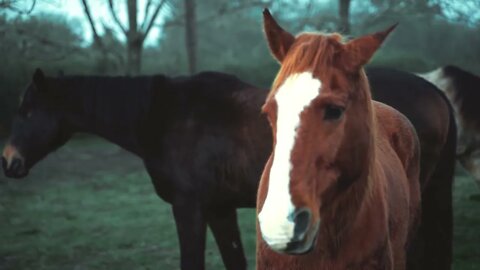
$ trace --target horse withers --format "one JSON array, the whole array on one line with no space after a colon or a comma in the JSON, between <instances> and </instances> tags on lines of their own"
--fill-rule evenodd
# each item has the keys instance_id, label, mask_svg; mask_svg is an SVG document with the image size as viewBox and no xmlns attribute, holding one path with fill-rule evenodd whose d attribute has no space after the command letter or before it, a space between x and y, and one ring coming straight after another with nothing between
<instances>
[{"instance_id":1,"label":"horse withers","mask_svg":"<svg viewBox=\"0 0 480 270\"><path fill-rule=\"evenodd\" d=\"M480 101L480 77L461 68L453 65L448 65L424 74L418 74L434 84L443 91L449 99L454 108L458 131L457 158L462 165L474 178L480 188L480 106L477 105Z\"/></svg>"},{"instance_id":2,"label":"horse withers","mask_svg":"<svg viewBox=\"0 0 480 270\"><path fill-rule=\"evenodd\" d=\"M404 115L384 104L372 101L368 81L363 68L394 27L381 32L356 39L344 44L339 35L326 35L303 33L295 37L281 28L266 9L264 13L264 28L271 52L282 65L263 108L272 127L274 138L274 147L261 178L257 200L258 222L257 253L257 269L406 269L406 249L418 225L420 209L420 147L414 128Z\"/></svg>"}]
</instances>

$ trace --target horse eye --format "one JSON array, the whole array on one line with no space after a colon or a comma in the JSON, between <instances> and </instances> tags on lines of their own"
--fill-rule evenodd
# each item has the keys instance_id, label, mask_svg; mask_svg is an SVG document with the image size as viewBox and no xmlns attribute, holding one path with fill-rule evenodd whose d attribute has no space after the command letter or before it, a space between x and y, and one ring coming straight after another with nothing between
<instances>
[{"instance_id":1,"label":"horse eye","mask_svg":"<svg viewBox=\"0 0 480 270\"><path fill-rule=\"evenodd\" d=\"M328 105L325 107L324 114L324 120L337 120L343 115L344 109L344 108L338 106L332 105Z\"/></svg>"}]
</instances>

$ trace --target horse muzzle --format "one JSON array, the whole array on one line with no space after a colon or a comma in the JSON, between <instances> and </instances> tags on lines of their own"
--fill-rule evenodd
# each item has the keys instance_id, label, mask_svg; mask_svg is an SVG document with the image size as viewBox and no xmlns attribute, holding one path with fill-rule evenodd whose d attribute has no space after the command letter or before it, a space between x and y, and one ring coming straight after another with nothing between
<instances>
[{"instance_id":1,"label":"horse muzzle","mask_svg":"<svg viewBox=\"0 0 480 270\"><path fill-rule=\"evenodd\" d=\"M294 224L295 222L294 232L293 236L283 252L292 255L300 255L305 254L313 250L318 229L319 221L312 225L312 215L311 211L307 208L300 208L295 212L294 217Z\"/></svg>"},{"instance_id":2,"label":"horse muzzle","mask_svg":"<svg viewBox=\"0 0 480 270\"><path fill-rule=\"evenodd\" d=\"M10 145L6 145L2 157L2 165L5 176L11 178L22 178L28 176L28 170L25 164L25 160L20 154L15 147Z\"/></svg>"},{"instance_id":3,"label":"horse muzzle","mask_svg":"<svg viewBox=\"0 0 480 270\"><path fill-rule=\"evenodd\" d=\"M303 207L298 209L293 213L289 215L288 219L283 222L278 222L282 220L280 219L275 220L276 222L272 223L273 219L274 218L265 216L259 217L260 225L260 229L262 233L262 236L267 245L273 250L277 252L293 255L299 255L307 253L313 250L319 222L312 225L312 213L308 208ZM269 223L271 224L261 224L264 223ZM286 225L291 224L290 227Z\"/></svg>"}]
</instances>

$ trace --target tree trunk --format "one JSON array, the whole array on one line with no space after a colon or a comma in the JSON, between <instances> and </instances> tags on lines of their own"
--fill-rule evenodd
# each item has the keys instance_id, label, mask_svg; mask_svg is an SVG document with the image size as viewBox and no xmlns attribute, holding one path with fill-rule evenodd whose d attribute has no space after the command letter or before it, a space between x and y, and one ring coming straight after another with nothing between
<instances>
[{"instance_id":1,"label":"tree trunk","mask_svg":"<svg viewBox=\"0 0 480 270\"><path fill-rule=\"evenodd\" d=\"M142 58L143 46L142 42L139 42L135 40L131 41L128 41L127 48L127 69L126 71L127 75L131 75L134 76L140 74L141 68L141 62Z\"/></svg>"},{"instance_id":2,"label":"tree trunk","mask_svg":"<svg viewBox=\"0 0 480 270\"><path fill-rule=\"evenodd\" d=\"M351 0L339 0L339 15L340 19L339 32L343 33L344 34L350 34L350 22L349 18L350 4Z\"/></svg>"},{"instance_id":3,"label":"tree trunk","mask_svg":"<svg viewBox=\"0 0 480 270\"><path fill-rule=\"evenodd\" d=\"M127 37L127 75L139 75L141 68L141 64L143 41L143 35L139 31L137 23L137 0L127 0L128 16L128 21L129 25L126 37Z\"/></svg>"},{"instance_id":4,"label":"tree trunk","mask_svg":"<svg viewBox=\"0 0 480 270\"><path fill-rule=\"evenodd\" d=\"M195 0L184 0L185 8L185 20L186 24L185 31L185 38L188 61L190 75L196 72L196 45L197 41L196 32L196 17L195 4Z\"/></svg>"}]
</instances>

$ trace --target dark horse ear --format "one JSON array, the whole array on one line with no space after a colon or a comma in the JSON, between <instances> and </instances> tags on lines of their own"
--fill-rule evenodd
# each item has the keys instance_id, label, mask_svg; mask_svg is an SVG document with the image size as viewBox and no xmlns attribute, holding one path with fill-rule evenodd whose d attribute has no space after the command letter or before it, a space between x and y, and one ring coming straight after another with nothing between
<instances>
[{"instance_id":1,"label":"dark horse ear","mask_svg":"<svg viewBox=\"0 0 480 270\"><path fill-rule=\"evenodd\" d=\"M395 29L398 24L397 23L382 31L372 34L360 37L353 40L345 44L343 53L342 57L344 61L343 64L350 71L354 72L359 70L363 66L367 64L377 50L382 44L388 35Z\"/></svg>"},{"instance_id":2,"label":"dark horse ear","mask_svg":"<svg viewBox=\"0 0 480 270\"><path fill-rule=\"evenodd\" d=\"M282 62L289 49L296 39L293 35L286 31L281 27L279 25L272 16L266 7L263 12L264 24L264 30L268 43L271 52L276 59L280 62Z\"/></svg>"},{"instance_id":3,"label":"dark horse ear","mask_svg":"<svg viewBox=\"0 0 480 270\"><path fill-rule=\"evenodd\" d=\"M37 68L34 73L33 78L33 83L38 91L42 91L40 92L46 91L45 75L44 75L43 71L39 68Z\"/></svg>"}]
</instances>

